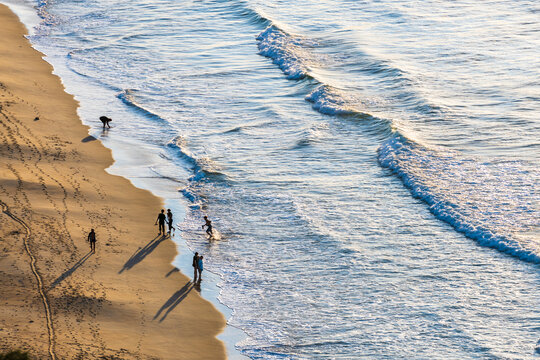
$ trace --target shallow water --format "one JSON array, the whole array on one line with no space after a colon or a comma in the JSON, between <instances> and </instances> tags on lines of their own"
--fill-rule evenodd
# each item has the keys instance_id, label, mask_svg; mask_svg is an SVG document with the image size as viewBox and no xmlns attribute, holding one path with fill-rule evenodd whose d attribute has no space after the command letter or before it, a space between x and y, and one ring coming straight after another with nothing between
<instances>
[{"instance_id":1,"label":"shallow water","mask_svg":"<svg viewBox=\"0 0 540 360\"><path fill-rule=\"evenodd\" d=\"M43 19L30 40L46 54L72 94L81 102L80 116L99 133L97 119L103 113L113 118L114 128L100 137L126 165L118 171L186 209L180 243L204 254L207 268L220 276L221 301L233 310L229 323L248 334L237 346L240 352L254 359L353 358L438 358L442 359L529 358L538 357L539 321L539 160L540 28L537 5L531 2L453 2L359 1L162 1L136 0L128 3L98 0L82 2L39 2L38 11ZM208 242L200 228L204 213L212 219L220 239ZM141 151L121 152L128 145Z\"/></svg>"}]
</instances>

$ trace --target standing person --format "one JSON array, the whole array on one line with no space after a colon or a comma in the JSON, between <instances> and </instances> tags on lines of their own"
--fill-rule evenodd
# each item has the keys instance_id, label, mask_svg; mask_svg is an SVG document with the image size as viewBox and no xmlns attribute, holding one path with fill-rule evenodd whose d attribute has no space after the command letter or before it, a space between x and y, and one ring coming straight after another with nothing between
<instances>
[{"instance_id":1,"label":"standing person","mask_svg":"<svg viewBox=\"0 0 540 360\"><path fill-rule=\"evenodd\" d=\"M163 233L164 236L165 234L165 221L166 217L164 213L164 209L162 209L160 214L158 214L158 216L156 220L155 225L157 225L159 221L159 231L158 235L160 235Z\"/></svg>"},{"instance_id":2,"label":"standing person","mask_svg":"<svg viewBox=\"0 0 540 360\"><path fill-rule=\"evenodd\" d=\"M202 280L203 262L203 256L201 255L198 259L197 263L198 265L198 269L199 277L198 282L201 282Z\"/></svg>"},{"instance_id":3,"label":"standing person","mask_svg":"<svg viewBox=\"0 0 540 360\"><path fill-rule=\"evenodd\" d=\"M94 253L95 253L96 235L93 228L88 235L88 240L90 244L91 251Z\"/></svg>"},{"instance_id":4,"label":"standing person","mask_svg":"<svg viewBox=\"0 0 540 360\"><path fill-rule=\"evenodd\" d=\"M193 257L192 265L194 269L194 279L193 281L194 283L197 282L198 268L198 262L199 258L198 256L198 252L195 252L194 256Z\"/></svg>"},{"instance_id":5,"label":"standing person","mask_svg":"<svg viewBox=\"0 0 540 360\"><path fill-rule=\"evenodd\" d=\"M168 233L171 234L171 230L173 230L174 232L175 228L173 226L173 215L170 209L167 209L167 217L168 229Z\"/></svg>"},{"instance_id":6,"label":"standing person","mask_svg":"<svg viewBox=\"0 0 540 360\"><path fill-rule=\"evenodd\" d=\"M213 235L212 226L211 221L206 217L208 216L204 216L205 224L202 225L203 230L205 226L207 227L206 232L211 238Z\"/></svg>"}]
</instances>

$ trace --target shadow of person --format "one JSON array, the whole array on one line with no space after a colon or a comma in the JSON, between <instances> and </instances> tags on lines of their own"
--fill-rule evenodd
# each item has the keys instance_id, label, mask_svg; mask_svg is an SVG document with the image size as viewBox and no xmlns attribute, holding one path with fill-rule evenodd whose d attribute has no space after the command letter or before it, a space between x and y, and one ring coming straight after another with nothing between
<instances>
[{"instance_id":1,"label":"shadow of person","mask_svg":"<svg viewBox=\"0 0 540 360\"><path fill-rule=\"evenodd\" d=\"M199 281L198 281L194 283L193 282L193 287L197 292L201 293L201 281L203 281L199 279Z\"/></svg>"},{"instance_id":2,"label":"shadow of person","mask_svg":"<svg viewBox=\"0 0 540 360\"><path fill-rule=\"evenodd\" d=\"M179 269L175 267L166 274L165 277L169 277L172 274L176 272L177 272L181 271Z\"/></svg>"},{"instance_id":3,"label":"shadow of person","mask_svg":"<svg viewBox=\"0 0 540 360\"><path fill-rule=\"evenodd\" d=\"M123 271L128 270L143 260L147 256L154 251L161 242L166 239L166 236L162 236L158 235L152 240L142 248L139 247L137 251L130 257L119 272L120 275Z\"/></svg>"},{"instance_id":4,"label":"shadow of person","mask_svg":"<svg viewBox=\"0 0 540 360\"><path fill-rule=\"evenodd\" d=\"M174 293L163 305L157 312L153 318L155 320L160 317L163 312L165 312L159 321L162 322L175 307L189 294L193 287L191 281L188 281L182 288Z\"/></svg>"},{"instance_id":5,"label":"shadow of person","mask_svg":"<svg viewBox=\"0 0 540 360\"><path fill-rule=\"evenodd\" d=\"M93 251L90 251L75 263L71 268L66 271L61 275L50 285L49 290L53 289L55 287L68 277L74 273L79 267L83 265L85 261L93 255Z\"/></svg>"},{"instance_id":6,"label":"shadow of person","mask_svg":"<svg viewBox=\"0 0 540 360\"><path fill-rule=\"evenodd\" d=\"M88 136L82 139L81 142L85 143L88 142L97 140L98 139L93 136L89 135Z\"/></svg>"}]
</instances>

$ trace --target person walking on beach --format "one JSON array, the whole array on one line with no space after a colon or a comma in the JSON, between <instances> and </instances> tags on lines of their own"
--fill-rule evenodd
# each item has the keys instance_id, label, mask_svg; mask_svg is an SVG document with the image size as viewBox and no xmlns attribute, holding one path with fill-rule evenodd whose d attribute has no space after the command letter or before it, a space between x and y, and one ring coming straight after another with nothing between
<instances>
[{"instance_id":1,"label":"person walking on beach","mask_svg":"<svg viewBox=\"0 0 540 360\"><path fill-rule=\"evenodd\" d=\"M156 220L155 225L157 225L159 221L159 231L158 235L162 235L161 234L165 235L165 223L166 217L164 213L165 211L166 210L162 209L160 214L158 214L158 216Z\"/></svg>"},{"instance_id":2,"label":"person walking on beach","mask_svg":"<svg viewBox=\"0 0 540 360\"><path fill-rule=\"evenodd\" d=\"M92 252L95 253L96 235L94 229L91 229L90 233L88 235L88 242L90 243L90 247Z\"/></svg>"},{"instance_id":3,"label":"person walking on beach","mask_svg":"<svg viewBox=\"0 0 540 360\"><path fill-rule=\"evenodd\" d=\"M206 217L208 216L204 216L205 224L202 225L203 230L205 226L207 227L206 232L211 238L213 235L213 233L211 221Z\"/></svg>"},{"instance_id":4,"label":"person walking on beach","mask_svg":"<svg viewBox=\"0 0 540 360\"><path fill-rule=\"evenodd\" d=\"M173 226L173 215L170 209L167 209L167 216L168 230L168 234L171 234L171 230L173 230L174 232L175 228Z\"/></svg>"},{"instance_id":5,"label":"person walking on beach","mask_svg":"<svg viewBox=\"0 0 540 360\"><path fill-rule=\"evenodd\" d=\"M201 282L202 280L203 262L203 257L202 255L198 258L197 265L199 277L198 282Z\"/></svg>"},{"instance_id":6,"label":"person walking on beach","mask_svg":"<svg viewBox=\"0 0 540 360\"><path fill-rule=\"evenodd\" d=\"M194 269L194 277L193 281L194 283L197 282L198 268L198 261L199 259L198 252L195 252L194 257L193 255L192 265Z\"/></svg>"}]
</instances>

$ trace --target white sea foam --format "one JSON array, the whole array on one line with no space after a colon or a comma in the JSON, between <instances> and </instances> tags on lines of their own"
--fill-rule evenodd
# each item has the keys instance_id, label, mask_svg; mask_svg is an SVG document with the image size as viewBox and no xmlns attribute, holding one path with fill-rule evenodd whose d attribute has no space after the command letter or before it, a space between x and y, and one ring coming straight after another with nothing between
<instances>
[{"instance_id":1,"label":"white sea foam","mask_svg":"<svg viewBox=\"0 0 540 360\"><path fill-rule=\"evenodd\" d=\"M540 202L540 197L533 191L540 178L539 172L523 166L519 161L508 161L486 164L479 159L465 158L457 152L441 148L433 150L415 143L399 135L394 135L379 148L379 161L382 166L388 168L398 176L415 197L420 198L428 204L431 212L438 218L453 226L456 230L477 241L481 245L491 247L529 262L540 263L540 242L534 238L527 238L519 235L537 226L540 214L535 206Z\"/></svg>"},{"instance_id":2,"label":"white sea foam","mask_svg":"<svg viewBox=\"0 0 540 360\"><path fill-rule=\"evenodd\" d=\"M300 37L289 34L274 25L270 25L262 32L257 36L259 52L262 55L271 58L276 65L284 72L288 79L302 79L309 75L309 53L306 51L305 46L312 45Z\"/></svg>"},{"instance_id":3,"label":"white sea foam","mask_svg":"<svg viewBox=\"0 0 540 360\"><path fill-rule=\"evenodd\" d=\"M352 107L351 101L347 101L347 95L343 92L325 85L321 85L304 98L308 101L311 102L314 109L326 115L349 115L357 113L359 111L353 108Z\"/></svg>"},{"instance_id":4,"label":"white sea foam","mask_svg":"<svg viewBox=\"0 0 540 360\"><path fill-rule=\"evenodd\" d=\"M379 161L382 166L391 169L411 191L413 195L425 201L435 216L451 225L458 231L477 241L481 245L491 247L529 262L540 263L540 244L533 238L521 236L530 229L538 225L537 220L540 214L534 207L535 201L539 201L538 196L529 197L534 186L534 181L540 177L537 173L529 172L517 162L505 162L497 166L481 164L479 159L465 159L455 152L442 150L438 152L415 143L398 134L392 135L394 125L390 121L376 118L361 111L361 102L345 91L321 84L305 97L305 100L311 102L313 109L323 114L333 116L356 116L367 120L371 123L383 125L380 130L391 137L379 149ZM258 38L262 55L272 58L289 79L299 79L308 75L307 67L303 65L310 53L304 50L299 51L298 40L274 26L269 26ZM511 200L498 196L497 186L504 186L503 194ZM437 181L432 180L437 175Z\"/></svg>"}]
</instances>

